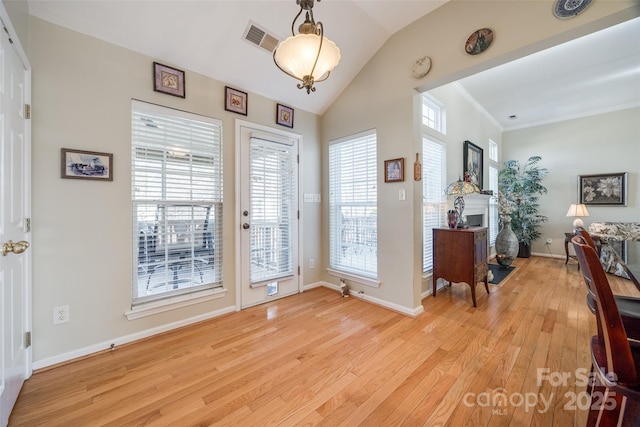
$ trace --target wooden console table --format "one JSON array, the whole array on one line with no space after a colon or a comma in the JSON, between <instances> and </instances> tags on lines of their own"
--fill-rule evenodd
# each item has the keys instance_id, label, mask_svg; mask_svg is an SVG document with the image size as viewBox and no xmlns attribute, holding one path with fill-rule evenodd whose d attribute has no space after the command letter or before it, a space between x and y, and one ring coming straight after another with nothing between
<instances>
[{"instance_id":1,"label":"wooden console table","mask_svg":"<svg viewBox=\"0 0 640 427\"><path fill-rule=\"evenodd\" d=\"M486 292L489 294L488 282L487 243L487 227L471 227L464 229L437 228L433 230L433 296L436 296L437 279L442 278L447 281L456 283L465 282L471 287L473 306L477 307L475 289L477 282L484 281Z\"/></svg>"}]
</instances>

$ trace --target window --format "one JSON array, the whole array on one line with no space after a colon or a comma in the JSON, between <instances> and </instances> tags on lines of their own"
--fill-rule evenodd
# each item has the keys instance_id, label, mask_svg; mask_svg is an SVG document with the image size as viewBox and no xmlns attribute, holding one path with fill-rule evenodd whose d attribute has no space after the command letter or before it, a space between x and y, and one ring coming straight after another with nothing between
<instances>
[{"instance_id":1,"label":"window","mask_svg":"<svg viewBox=\"0 0 640 427\"><path fill-rule=\"evenodd\" d=\"M140 102L132 101L132 181L133 265L138 267L133 271L132 306L212 289L222 286L222 124L218 120Z\"/></svg>"},{"instance_id":2,"label":"window","mask_svg":"<svg viewBox=\"0 0 640 427\"><path fill-rule=\"evenodd\" d=\"M489 189L493 191L494 196L489 199L489 246L495 246L495 241L499 230L498 203L498 170L499 172L498 163L498 147L497 143L490 139L489 142Z\"/></svg>"},{"instance_id":3,"label":"window","mask_svg":"<svg viewBox=\"0 0 640 427\"><path fill-rule=\"evenodd\" d=\"M369 131L332 142L329 148L329 183L330 261L329 266L331 270L342 272L358 277L373 279L377 278L377 172L376 135L375 131ZM371 284L365 280L360 283Z\"/></svg>"},{"instance_id":4,"label":"window","mask_svg":"<svg viewBox=\"0 0 640 427\"><path fill-rule=\"evenodd\" d=\"M490 161L497 163L499 159L498 158L498 146L496 142L490 139L489 142L489 157Z\"/></svg>"},{"instance_id":5,"label":"window","mask_svg":"<svg viewBox=\"0 0 640 427\"><path fill-rule=\"evenodd\" d=\"M427 94L422 94L422 124L441 133L446 134L446 116L444 107L441 103L431 96Z\"/></svg>"},{"instance_id":6,"label":"window","mask_svg":"<svg viewBox=\"0 0 640 427\"><path fill-rule=\"evenodd\" d=\"M443 191L446 186L446 146L442 143L423 137L423 175L422 179L423 187L423 272L426 273L433 270L433 234L432 229L444 226L447 206L446 198Z\"/></svg>"}]
</instances>

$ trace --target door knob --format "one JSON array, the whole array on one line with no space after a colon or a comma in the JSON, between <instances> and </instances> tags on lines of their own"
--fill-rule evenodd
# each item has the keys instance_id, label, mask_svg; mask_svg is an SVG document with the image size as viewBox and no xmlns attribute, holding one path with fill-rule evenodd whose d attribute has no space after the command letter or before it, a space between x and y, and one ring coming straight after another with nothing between
<instances>
[{"instance_id":1,"label":"door knob","mask_svg":"<svg viewBox=\"0 0 640 427\"><path fill-rule=\"evenodd\" d=\"M2 255L5 256L10 252L17 254L19 254L23 252L29 247L29 243L26 241L20 241L15 243L11 240L7 241L9 242L3 244L2 249Z\"/></svg>"},{"instance_id":2,"label":"door knob","mask_svg":"<svg viewBox=\"0 0 640 427\"><path fill-rule=\"evenodd\" d=\"M246 229L245 230L250 228L250 225L247 223L243 223L242 227L244 228L242 229Z\"/></svg>"}]
</instances>

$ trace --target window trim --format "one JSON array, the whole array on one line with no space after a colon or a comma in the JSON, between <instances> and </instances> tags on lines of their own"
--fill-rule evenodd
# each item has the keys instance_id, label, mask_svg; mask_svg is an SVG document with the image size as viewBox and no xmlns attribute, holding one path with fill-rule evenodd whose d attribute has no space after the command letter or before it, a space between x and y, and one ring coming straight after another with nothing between
<instances>
[{"instance_id":1,"label":"window trim","mask_svg":"<svg viewBox=\"0 0 640 427\"><path fill-rule=\"evenodd\" d=\"M220 279L213 282L187 288L182 292L178 293L174 290L170 290L153 295L147 295L137 296L139 281L136 267L139 255L139 237L136 231L139 220L132 216L132 259L133 267L131 287L131 309L125 312L127 319L131 320L223 297L227 294L222 273L222 242L223 226L222 222L224 213L223 198L223 124L221 120L197 114L132 99L130 112L132 120L136 115L148 113L170 118L192 120L196 122L205 122L215 127L216 131L219 135L219 139L211 140L218 150L212 150L212 155L220 160L212 168L218 172L213 176L220 185L216 190L219 194L219 201L216 197L205 200L190 199L178 200L171 200L164 196L159 199L147 200L143 198L136 199L134 192L134 182L133 175L136 170L134 166L136 145L134 141L134 128L132 123L131 133L131 172L132 176L131 191L132 214L136 212L135 206L153 203L160 205L166 205L174 202L181 205L195 206L200 205L210 205L211 212L217 212L215 227L211 231L220 241L214 243L214 250L219 260L216 265L220 268L218 275ZM159 149L163 144L158 144Z\"/></svg>"}]
</instances>

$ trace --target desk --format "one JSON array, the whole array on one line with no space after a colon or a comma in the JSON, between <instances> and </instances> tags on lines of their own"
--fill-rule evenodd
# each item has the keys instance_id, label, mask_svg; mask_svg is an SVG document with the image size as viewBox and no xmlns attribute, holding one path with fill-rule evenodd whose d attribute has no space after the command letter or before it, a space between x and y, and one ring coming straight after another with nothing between
<instances>
[{"instance_id":1,"label":"desk","mask_svg":"<svg viewBox=\"0 0 640 427\"><path fill-rule=\"evenodd\" d=\"M624 241L626 248L626 254L617 253L617 254L623 262L622 267L638 289L640 290L640 241L632 240Z\"/></svg>"}]
</instances>

